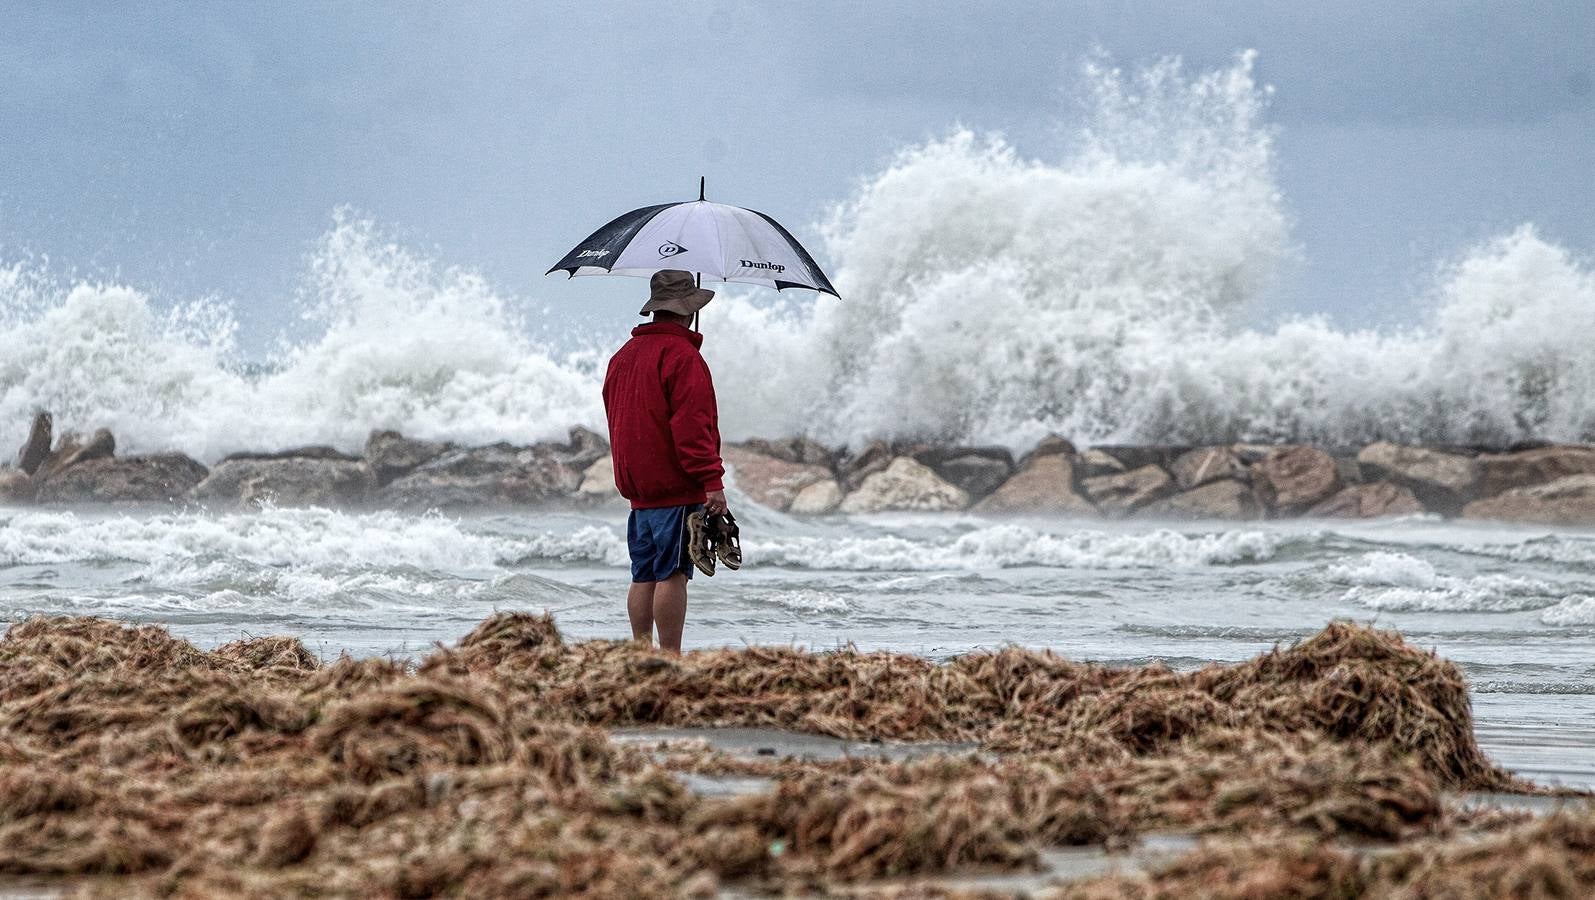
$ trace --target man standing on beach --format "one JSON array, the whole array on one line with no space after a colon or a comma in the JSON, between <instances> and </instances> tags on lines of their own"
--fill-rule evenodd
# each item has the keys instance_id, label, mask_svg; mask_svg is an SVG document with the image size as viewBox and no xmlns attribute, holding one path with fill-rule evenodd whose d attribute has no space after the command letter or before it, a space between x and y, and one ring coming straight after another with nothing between
<instances>
[{"instance_id":1,"label":"man standing on beach","mask_svg":"<svg viewBox=\"0 0 1595 900\"><path fill-rule=\"evenodd\" d=\"M627 535L633 574L627 606L634 640L650 641L657 626L659 646L668 652L679 655L687 603L687 584L692 571L686 536L687 515L701 508L710 515L726 512L716 401L710 372L699 351L703 336L687 327L694 316L715 294L697 287L690 273L670 269L652 275L649 299L639 313L653 316L653 322L633 329L631 338L609 362L603 392L611 444L615 481L620 494L632 503Z\"/></svg>"}]
</instances>

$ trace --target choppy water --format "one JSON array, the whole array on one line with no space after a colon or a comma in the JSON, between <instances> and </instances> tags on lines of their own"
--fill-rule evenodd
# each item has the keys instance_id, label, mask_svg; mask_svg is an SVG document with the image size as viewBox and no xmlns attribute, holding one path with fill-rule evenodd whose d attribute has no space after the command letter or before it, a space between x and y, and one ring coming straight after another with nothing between
<instances>
[{"instance_id":1,"label":"choppy water","mask_svg":"<svg viewBox=\"0 0 1595 900\"><path fill-rule=\"evenodd\" d=\"M1000 522L959 515L904 515L800 521L741 504L748 564L742 571L693 582L686 646L798 643L817 650L851 644L940 656L1010 643L1051 648L1071 658L1130 664L1160 659L1178 667L1242 658L1310 634L1335 617L1377 623L1460 664L1469 677L1482 724L1525 748L1562 735L1574 748L1539 752L1534 768L1595 782L1595 653L1595 534L1414 519L1358 524L1288 522L1239 525L1170 525L1032 520ZM12 510L0 511L0 616L12 620L31 614L90 614L161 623L206 646L248 634L295 633L320 654L415 654L458 638L495 609L548 609L571 638L626 636L624 512L506 514L463 518L281 509L245 514Z\"/></svg>"}]
</instances>

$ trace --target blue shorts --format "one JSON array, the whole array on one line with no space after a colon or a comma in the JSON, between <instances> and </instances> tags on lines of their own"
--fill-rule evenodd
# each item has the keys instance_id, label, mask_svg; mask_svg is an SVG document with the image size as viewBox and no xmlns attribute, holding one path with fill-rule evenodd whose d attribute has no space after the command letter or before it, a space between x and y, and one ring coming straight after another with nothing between
<instances>
[{"instance_id":1,"label":"blue shorts","mask_svg":"<svg viewBox=\"0 0 1595 900\"><path fill-rule=\"evenodd\" d=\"M632 582L637 583L664 581L683 571L691 579L694 568L690 560L686 537L687 515L703 507L701 503L685 506L633 510L628 520L627 539L632 568Z\"/></svg>"}]
</instances>

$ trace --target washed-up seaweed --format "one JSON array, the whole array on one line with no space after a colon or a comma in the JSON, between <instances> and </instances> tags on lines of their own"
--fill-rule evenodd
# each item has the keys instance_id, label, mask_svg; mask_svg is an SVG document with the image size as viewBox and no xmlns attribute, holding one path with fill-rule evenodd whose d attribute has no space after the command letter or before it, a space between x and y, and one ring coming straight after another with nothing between
<instances>
[{"instance_id":1,"label":"washed-up seaweed","mask_svg":"<svg viewBox=\"0 0 1595 900\"><path fill-rule=\"evenodd\" d=\"M550 617L501 613L414 665L374 659L322 662L291 637L256 638L203 651L159 628L82 618L35 618L12 627L0 641L0 874L58 878L79 892L121 896L710 896L727 881L771 890L817 891L889 877L1034 866L1040 848L1061 844L1124 845L1151 828L1184 828L1220 841L1265 840L1298 874L1332 884L1341 870L1312 855L1332 841L1402 843L1448 836L1460 823L1441 803L1444 790L1523 787L1484 757L1473 738L1466 685L1456 667L1387 633L1338 622L1310 639L1242 663L1190 672L1088 665L1018 648L961 656L941 665L910 655L769 648L699 651L675 659L630 642L565 643ZM608 739L608 725L780 727L840 737L975 742L980 753L945 753L911 761L743 762L690 745L659 754ZM732 799L703 799L685 788L678 771L753 771L774 779L772 790ZM1206 861L1166 876L1179 885L1229 863ZM1439 879L1445 865L1415 854L1406 870Z\"/></svg>"}]
</instances>

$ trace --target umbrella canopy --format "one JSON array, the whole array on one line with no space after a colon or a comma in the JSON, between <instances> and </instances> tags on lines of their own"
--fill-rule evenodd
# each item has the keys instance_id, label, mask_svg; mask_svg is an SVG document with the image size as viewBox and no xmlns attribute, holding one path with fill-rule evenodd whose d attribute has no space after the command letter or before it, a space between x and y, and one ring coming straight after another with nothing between
<instances>
[{"instance_id":1,"label":"umbrella canopy","mask_svg":"<svg viewBox=\"0 0 1595 900\"><path fill-rule=\"evenodd\" d=\"M805 288L840 296L812 257L787 230L769 216L753 210L706 201L700 200L644 207L618 217L581 242L545 274L563 270L573 276L605 274L647 276L664 269L682 270L699 274L703 280L756 284L777 289Z\"/></svg>"}]
</instances>

